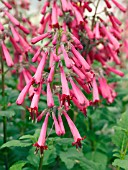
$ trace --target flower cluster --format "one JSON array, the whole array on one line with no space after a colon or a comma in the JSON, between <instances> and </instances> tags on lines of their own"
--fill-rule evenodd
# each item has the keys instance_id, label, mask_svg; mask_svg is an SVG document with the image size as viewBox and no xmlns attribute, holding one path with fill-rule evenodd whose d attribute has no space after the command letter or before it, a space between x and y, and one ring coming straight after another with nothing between
<instances>
[{"instance_id":1,"label":"flower cluster","mask_svg":"<svg viewBox=\"0 0 128 170\"><path fill-rule=\"evenodd\" d=\"M103 11L106 16L107 22L97 14L97 10L91 20L91 24L88 16L85 15L86 11L91 12L92 10L90 1L78 0L80 1L70 0L62 0L54 1L46 0L41 10L42 16L38 30L35 37L31 39L31 46L21 36L17 35L17 31L12 25L11 28L15 35L15 41L20 37L19 41L24 46L24 50L31 50L34 54L32 60L33 63L38 63L37 69L35 70L33 75L26 69L22 67L22 71L21 81L23 76L26 82L25 86L22 90L16 102L20 105L24 102L26 96L28 93L31 100L31 104L28 108L32 120L40 121L44 115L45 117L38 141L34 144L42 153L47 147L45 144L47 127L49 116L53 119L55 130L57 135L64 135L65 131L62 119L62 116L66 118L68 124L74 139L73 145L77 147L81 147L81 142L84 138L81 137L76 127L67 112L74 105L86 116L86 110L88 106L93 105L101 101L100 95L111 104L116 96L116 92L114 91L115 83L108 83L106 78L111 72L120 76L124 76L124 73L116 69L116 65L120 65L121 62L118 54L121 46L120 39L121 41L121 34L123 30L120 28L121 22L109 9L114 5L123 12L127 10L115 0L110 1L106 0L104 2L106 6ZM41 95L46 95L47 101L47 108L41 112L38 111L38 104ZM9 18L15 27L24 30L19 24L19 22L13 18L6 10L5 14ZM58 106L54 102L54 96L58 96ZM92 94L92 100L87 99L87 94ZM94 62L100 63L100 67L95 67ZM4 51L8 54L3 43L2 45ZM34 44L38 44L35 48ZM46 90L43 86L46 85ZM12 60L10 64L12 67Z\"/></svg>"}]
</instances>

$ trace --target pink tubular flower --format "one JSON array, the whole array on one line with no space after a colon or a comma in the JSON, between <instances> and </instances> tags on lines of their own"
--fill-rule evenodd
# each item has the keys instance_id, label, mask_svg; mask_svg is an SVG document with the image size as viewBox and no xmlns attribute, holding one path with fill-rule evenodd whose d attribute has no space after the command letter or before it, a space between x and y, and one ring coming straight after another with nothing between
<instances>
[{"instance_id":1,"label":"pink tubular flower","mask_svg":"<svg viewBox=\"0 0 128 170\"><path fill-rule=\"evenodd\" d=\"M33 83L33 79L31 79L27 85L26 83L26 85L20 93L16 101L17 104L20 105L24 102L26 96L29 90L29 89Z\"/></svg>"},{"instance_id":2,"label":"pink tubular flower","mask_svg":"<svg viewBox=\"0 0 128 170\"><path fill-rule=\"evenodd\" d=\"M82 50L83 48L83 47L80 41L72 34L70 34L72 41L73 39L73 43L74 43L79 47L80 45Z\"/></svg>"},{"instance_id":3,"label":"pink tubular flower","mask_svg":"<svg viewBox=\"0 0 128 170\"><path fill-rule=\"evenodd\" d=\"M38 49L32 59L32 62L36 62L38 58L41 53L41 48L38 48Z\"/></svg>"},{"instance_id":4,"label":"pink tubular flower","mask_svg":"<svg viewBox=\"0 0 128 170\"><path fill-rule=\"evenodd\" d=\"M46 138L46 134L48 122L48 119L50 115L51 114L47 113L43 124L41 130L40 135L38 140L33 146L37 147L36 148L36 152L38 152L39 149L40 151L40 153L43 154L44 150L47 150L48 148L45 144Z\"/></svg>"},{"instance_id":5,"label":"pink tubular flower","mask_svg":"<svg viewBox=\"0 0 128 170\"><path fill-rule=\"evenodd\" d=\"M11 31L13 35L15 41L18 42L19 42L19 34L18 33L12 25L10 25Z\"/></svg>"},{"instance_id":6,"label":"pink tubular flower","mask_svg":"<svg viewBox=\"0 0 128 170\"><path fill-rule=\"evenodd\" d=\"M74 54L76 58L80 61L81 65L86 69L84 70L89 70L90 68L89 64L86 62L86 61L81 55L75 48L72 44L71 49L72 53Z\"/></svg>"},{"instance_id":7,"label":"pink tubular flower","mask_svg":"<svg viewBox=\"0 0 128 170\"><path fill-rule=\"evenodd\" d=\"M2 2L9 10L13 8L12 7L9 3L2 0Z\"/></svg>"},{"instance_id":8,"label":"pink tubular flower","mask_svg":"<svg viewBox=\"0 0 128 170\"><path fill-rule=\"evenodd\" d=\"M41 10L41 14L43 14L44 15L46 11L46 9L49 5L49 2L47 0L44 4L42 9Z\"/></svg>"},{"instance_id":9,"label":"pink tubular flower","mask_svg":"<svg viewBox=\"0 0 128 170\"><path fill-rule=\"evenodd\" d=\"M49 83L53 81L54 72L55 66L53 65L50 70L50 72L47 80Z\"/></svg>"},{"instance_id":10,"label":"pink tubular flower","mask_svg":"<svg viewBox=\"0 0 128 170\"><path fill-rule=\"evenodd\" d=\"M34 76L34 81L35 79L36 84L40 83L42 78L42 73L44 69L46 61L46 57L47 55L48 54L44 53L40 62L37 68L36 72Z\"/></svg>"},{"instance_id":11,"label":"pink tubular flower","mask_svg":"<svg viewBox=\"0 0 128 170\"><path fill-rule=\"evenodd\" d=\"M43 25L42 23L38 30L38 32L39 34L43 34L47 23L48 23L51 17L51 13L48 13L44 19Z\"/></svg>"},{"instance_id":12,"label":"pink tubular flower","mask_svg":"<svg viewBox=\"0 0 128 170\"><path fill-rule=\"evenodd\" d=\"M54 102L51 89L50 84L51 83L47 83L47 105L50 109L51 108L54 106Z\"/></svg>"},{"instance_id":13,"label":"pink tubular flower","mask_svg":"<svg viewBox=\"0 0 128 170\"><path fill-rule=\"evenodd\" d=\"M109 14L109 17L114 29L120 33L121 33L121 31L118 26L114 19L113 20L112 14Z\"/></svg>"},{"instance_id":14,"label":"pink tubular flower","mask_svg":"<svg viewBox=\"0 0 128 170\"><path fill-rule=\"evenodd\" d=\"M78 59L76 57L72 55L71 57L72 61L75 65L77 68L81 68L82 66L82 65Z\"/></svg>"},{"instance_id":15,"label":"pink tubular flower","mask_svg":"<svg viewBox=\"0 0 128 170\"><path fill-rule=\"evenodd\" d=\"M116 64L120 65L121 63L120 59L118 57L116 52L111 48L109 44L106 46L107 52L111 57L112 57Z\"/></svg>"},{"instance_id":16,"label":"pink tubular flower","mask_svg":"<svg viewBox=\"0 0 128 170\"><path fill-rule=\"evenodd\" d=\"M62 42L67 42L67 36L66 35L67 27L65 22L63 22L62 29L63 27L63 31L61 39Z\"/></svg>"},{"instance_id":17,"label":"pink tubular flower","mask_svg":"<svg viewBox=\"0 0 128 170\"><path fill-rule=\"evenodd\" d=\"M115 50L118 50L120 46L120 45L117 39L107 30L105 26L101 25L103 26L101 27L104 33L107 37L111 43L112 44L113 44Z\"/></svg>"},{"instance_id":18,"label":"pink tubular flower","mask_svg":"<svg viewBox=\"0 0 128 170\"><path fill-rule=\"evenodd\" d=\"M83 106L89 106L89 101L87 99L78 87L74 82L70 76L70 79L69 79L72 86L72 89L75 95L75 96L80 104Z\"/></svg>"},{"instance_id":19,"label":"pink tubular flower","mask_svg":"<svg viewBox=\"0 0 128 170\"><path fill-rule=\"evenodd\" d=\"M6 60L6 62L9 67L12 67L14 64L8 50L5 45L3 41L2 40L1 45L4 56Z\"/></svg>"},{"instance_id":20,"label":"pink tubular flower","mask_svg":"<svg viewBox=\"0 0 128 170\"><path fill-rule=\"evenodd\" d=\"M92 8L90 7L88 2L82 2L85 4L81 5L86 8L89 12L92 12Z\"/></svg>"},{"instance_id":21,"label":"pink tubular flower","mask_svg":"<svg viewBox=\"0 0 128 170\"><path fill-rule=\"evenodd\" d=\"M64 12L70 11L69 10L69 8L67 0L61 0L62 8Z\"/></svg>"},{"instance_id":22,"label":"pink tubular flower","mask_svg":"<svg viewBox=\"0 0 128 170\"><path fill-rule=\"evenodd\" d=\"M19 34L20 42L19 42L25 52L31 51L30 50L31 48L26 39L24 38Z\"/></svg>"},{"instance_id":23,"label":"pink tubular flower","mask_svg":"<svg viewBox=\"0 0 128 170\"><path fill-rule=\"evenodd\" d=\"M12 44L14 47L14 48L19 55L20 53L21 55L22 51L19 46L11 36L10 35L10 40Z\"/></svg>"},{"instance_id":24,"label":"pink tubular flower","mask_svg":"<svg viewBox=\"0 0 128 170\"><path fill-rule=\"evenodd\" d=\"M107 70L116 74L122 77L124 76L124 73L122 72L121 71L109 66L107 66Z\"/></svg>"},{"instance_id":25,"label":"pink tubular flower","mask_svg":"<svg viewBox=\"0 0 128 170\"><path fill-rule=\"evenodd\" d=\"M23 69L23 74L26 84L28 84L30 80L31 78L32 80L32 77L29 72L30 71L28 71L25 69ZM31 99L34 94L34 87L32 85L29 89L29 99L30 97Z\"/></svg>"},{"instance_id":26,"label":"pink tubular flower","mask_svg":"<svg viewBox=\"0 0 128 170\"><path fill-rule=\"evenodd\" d=\"M105 0L105 2L108 8L111 8L111 5L108 0Z\"/></svg>"},{"instance_id":27,"label":"pink tubular flower","mask_svg":"<svg viewBox=\"0 0 128 170\"><path fill-rule=\"evenodd\" d=\"M99 96L98 88L97 85L95 77L94 76L92 84L93 88L93 102L94 104L100 101Z\"/></svg>"},{"instance_id":28,"label":"pink tubular flower","mask_svg":"<svg viewBox=\"0 0 128 170\"><path fill-rule=\"evenodd\" d=\"M122 25L122 23L117 17L116 18L112 12L112 17L115 22L119 25Z\"/></svg>"},{"instance_id":29,"label":"pink tubular flower","mask_svg":"<svg viewBox=\"0 0 128 170\"><path fill-rule=\"evenodd\" d=\"M94 34L96 39L100 39L101 38L99 28L99 23L96 23L95 30Z\"/></svg>"},{"instance_id":30,"label":"pink tubular flower","mask_svg":"<svg viewBox=\"0 0 128 170\"><path fill-rule=\"evenodd\" d=\"M102 94L103 98L107 99L108 102L111 103L113 102L113 98L112 98L110 89L108 84L107 83L106 79L103 77L102 77L98 79L99 81L99 85L101 86L99 86L101 94Z\"/></svg>"},{"instance_id":31,"label":"pink tubular flower","mask_svg":"<svg viewBox=\"0 0 128 170\"><path fill-rule=\"evenodd\" d=\"M117 29L111 28L111 30L110 30L113 35L119 40L121 40L122 36L121 38L121 34L116 30Z\"/></svg>"},{"instance_id":32,"label":"pink tubular flower","mask_svg":"<svg viewBox=\"0 0 128 170\"><path fill-rule=\"evenodd\" d=\"M55 45L57 44L57 40L58 36L57 33L56 33L53 38L52 44Z\"/></svg>"},{"instance_id":33,"label":"pink tubular flower","mask_svg":"<svg viewBox=\"0 0 128 170\"><path fill-rule=\"evenodd\" d=\"M62 9L60 8L61 7L56 4L57 10L57 12L58 16L62 17L63 15Z\"/></svg>"},{"instance_id":34,"label":"pink tubular flower","mask_svg":"<svg viewBox=\"0 0 128 170\"><path fill-rule=\"evenodd\" d=\"M54 64L54 60L52 52L50 55L49 64L49 69L51 69L51 68Z\"/></svg>"},{"instance_id":35,"label":"pink tubular flower","mask_svg":"<svg viewBox=\"0 0 128 170\"><path fill-rule=\"evenodd\" d=\"M47 110L46 108L45 110L44 110L38 115L36 119L38 123L40 120L41 122L42 117L46 114Z\"/></svg>"},{"instance_id":36,"label":"pink tubular flower","mask_svg":"<svg viewBox=\"0 0 128 170\"><path fill-rule=\"evenodd\" d=\"M88 84L85 84L85 82L79 78L77 77L75 77L75 79L78 83L85 91L88 95L89 93L90 95L91 91L89 88Z\"/></svg>"},{"instance_id":37,"label":"pink tubular flower","mask_svg":"<svg viewBox=\"0 0 128 170\"><path fill-rule=\"evenodd\" d=\"M67 68L70 69L71 69L72 66L71 61L69 58L67 53L64 47L64 45L61 45L61 49L63 53L64 57L64 60Z\"/></svg>"},{"instance_id":38,"label":"pink tubular flower","mask_svg":"<svg viewBox=\"0 0 128 170\"><path fill-rule=\"evenodd\" d=\"M23 73L21 71L19 77L18 82L17 89L21 91L24 87L23 77ZM26 82L26 84L27 84L27 83Z\"/></svg>"},{"instance_id":39,"label":"pink tubular flower","mask_svg":"<svg viewBox=\"0 0 128 170\"><path fill-rule=\"evenodd\" d=\"M64 135L65 134L65 130L62 119L61 114L59 114L58 117L58 121L61 131L61 135Z\"/></svg>"},{"instance_id":40,"label":"pink tubular flower","mask_svg":"<svg viewBox=\"0 0 128 170\"><path fill-rule=\"evenodd\" d=\"M80 25L84 23L84 21L81 14L77 9L76 7L72 5L72 8L76 18L77 24Z\"/></svg>"},{"instance_id":41,"label":"pink tubular flower","mask_svg":"<svg viewBox=\"0 0 128 170\"><path fill-rule=\"evenodd\" d=\"M46 33L45 33L36 37L34 37L31 41L32 44L34 44L44 39L45 38L50 36L50 33L48 32Z\"/></svg>"},{"instance_id":42,"label":"pink tubular flower","mask_svg":"<svg viewBox=\"0 0 128 170\"><path fill-rule=\"evenodd\" d=\"M29 34L31 32L29 30L20 24L18 27L21 29L19 30L22 30L25 34Z\"/></svg>"},{"instance_id":43,"label":"pink tubular flower","mask_svg":"<svg viewBox=\"0 0 128 170\"><path fill-rule=\"evenodd\" d=\"M0 30L3 31L4 31L4 27L0 21Z\"/></svg>"},{"instance_id":44,"label":"pink tubular flower","mask_svg":"<svg viewBox=\"0 0 128 170\"><path fill-rule=\"evenodd\" d=\"M4 13L5 11L5 15L7 15L7 16L14 25L19 26L20 24L18 20L7 11L5 9Z\"/></svg>"},{"instance_id":45,"label":"pink tubular flower","mask_svg":"<svg viewBox=\"0 0 128 170\"><path fill-rule=\"evenodd\" d=\"M61 129L59 125L55 115L53 111L52 113L52 117L54 121L55 129L56 133L58 136L62 135Z\"/></svg>"},{"instance_id":46,"label":"pink tubular flower","mask_svg":"<svg viewBox=\"0 0 128 170\"><path fill-rule=\"evenodd\" d=\"M115 0L112 0L112 1L122 12L126 12L127 9L124 7L119 3Z\"/></svg>"},{"instance_id":47,"label":"pink tubular flower","mask_svg":"<svg viewBox=\"0 0 128 170\"><path fill-rule=\"evenodd\" d=\"M78 130L73 122L65 111L63 111L63 113L67 121L72 134L74 138L74 143L73 141L72 145L76 145L76 148L81 147L81 140L85 139L85 137L83 138L81 137L78 131Z\"/></svg>"},{"instance_id":48,"label":"pink tubular flower","mask_svg":"<svg viewBox=\"0 0 128 170\"><path fill-rule=\"evenodd\" d=\"M83 114L86 115L86 107L85 106L81 106L78 101L76 97L74 95L72 91L70 91L73 97L72 98L73 103L74 103Z\"/></svg>"},{"instance_id":49,"label":"pink tubular flower","mask_svg":"<svg viewBox=\"0 0 128 170\"><path fill-rule=\"evenodd\" d=\"M64 72L63 67L60 66L61 79L62 87L62 100L61 98L62 102L62 105L64 105L66 99L70 105L70 94L67 80Z\"/></svg>"},{"instance_id":50,"label":"pink tubular flower","mask_svg":"<svg viewBox=\"0 0 128 170\"><path fill-rule=\"evenodd\" d=\"M60 57L56 55L55 51L54 51L50 54L54 56L53 57L54 61L59 62L60 58Z\"/></svg>"},{"instance_id":51,"label":"pink tubular flower","mask_svg":"<svg viewBox=\"0 0 128 170\"><path fill-rule=\"evenodd\" d=\"M94 38L93 32L92 32L87 23L86 24L85 22L84 27L89 38L92 39Z\"/></svg>"},{"instance_id":52,"label":"pink tubular flower","mask_svg":"<svg viewBox=\"0 0 128 170\"><path fill-rule=\"evenodd\" d=\"M58 16L57 11L56 2L54 0L52 8L52 17L51 15L52 19L52 27L55 28L59 28L58 20Z\"/></svg>"},{"instance_id":53,"label":"pink tubular flower","mask_svg":"<svg viewBox=\"0 0 128 170\"><path fill-rule=\"evenodd\" d=\"M42 82L41 82L38 88L37 90L36 88L35 94L33 96L29 110L31 114L31 115L33 119L34 114L33 116L33 113L36 114L36 118L38 115L38 105L41 92L42 86Z\"/></svg>"},{"instance_id":54,"label":"pink tubular flower","mask_svg":"<svg viewBox=\"0 0 128 170\"><path fill-rule=\"evenodd\" d=\"M85 76L81 71L82 70L78 69L74 64L72 67L73 72L77 73L75 74L78 75L80 79L85 80L86 77Z\"/></svg>"}]
</instances>

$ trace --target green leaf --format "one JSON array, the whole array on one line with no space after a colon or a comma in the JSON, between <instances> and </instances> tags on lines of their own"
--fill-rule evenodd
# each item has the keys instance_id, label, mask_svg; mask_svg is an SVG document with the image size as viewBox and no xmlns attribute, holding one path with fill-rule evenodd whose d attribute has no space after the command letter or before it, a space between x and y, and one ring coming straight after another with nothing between
<instances>
[{"instance_id":1,"label":"green leaf","mask_svg":"<svg viewBox=\"0 0 128 170\"><path fill-rule=\"evenodd\" d=\"M64 162L67 168L68 169L69 169L73 168L75 164L81 162L79 161L79 157L80 157L84 156L82 152L79 152L75 149L77 148L72 147L71 148L67 148L69 149L65 152L61 151L59 156L60 156L61 161Z\"/></svg>"},{"instance_id":2,"label":"green leaf","mask_svg":"<svg viewBox=\"0 0 128 170\"><path fill-rule=\"evenodd\" d=\"M4 116L8 118L9 118L15 115L15 114L14 110L6 110L4 111L0 111L0 116Z\"/></svg>"},{"instance_id":3,"label":"green leaf","mask_svg":"<svg viewBox=\"0 0 128 170\"><path fill-rule=\"evenodd\" d=\"M128 122L127 124L128 120L128 115L125 111L125 113L123 113L120 120L115 128L115 133L113 137L112 138L113 143L118 147L121 149L122 147L126 146L126 144L128 140Z\"/></svg>"},{"instance_id":4,"label":"green leaf","mask_svg":"<svg viewBox=\"0 0 128 170\"><path fill-rule=\"evenodd\" d=\"M37 141L36 140L35 136L31 135L24 135L19 138L20 140L29 139L33 141L33 143Z\"/></svg>"},{"instance_id":5,"label":"green leaf","mask_svg":"<svg viewBox=\"0 0 128 170\"><path fill-rule=\"evenodd\" d=\"M39 165L40 158L39 154L34 155L36 154L34 154L35 148L36 147L32 147L29 151L27 158L28 162L32 165L37 168Z\"/></svg>"},{"instance_id":6,"label":"green leaf","mask_svg":"<svg viewBox=\"0 0 128 170\"><path fill-rule=\"evenodd\" d=\"M24 143L19 140L12 140L7 142L1 146L1 149L7 147L27 147L33 144L31 143L25 143L24 141Z\"/></svg>"},{"instance_id":7,"label":"green leaf","mask_svg":"<svg viewBox=\"0 0 128 170\"><path fill-rule=\"evenodd\" d=\"M20 111L18 110L25 111L25 108L22 106L18 105L14 103L8 108L10 108L17 111L17 110Z\"/></svg>"},{"instance_id":8,"label":"green leaf","mask_svg":"<svg viewBox=\"0 0 128 170\"><path fill-rule=\"evenodd\" d=\"M107 156L104 154L100 152L96 151L94 152L90 152L85 155L88 159L101 164L104 165L104 169L106 167L107 161Z\"/></svg>"},{"instance_id":9,"label":"green leaf","mask_svg":"<svg viewBox=\"0 0 128 170\"><path fill-rule=\"evenodd\" d=\"M128 170L128 155L126 155L124 160L119 159L115 159L113 163L112 164L113 166L117 166L125 169L126 170Z\"/></svg>"},{"instance_id":10,"label":"green leaf","mask_svg":"<svg viewBox=\"0 0 128 170\"><path fill-rule=\"evenodd\" d=\"M47 150L44 152L43 165L48 165L54 162L55 162L55 160L57 156L56 150L52 145L52 149L49 149ZM47 147L49 148L49 146Z\"/></svg>"},{"instance_id":11,"label":"green leaf","mask_svg":"<svg viewBox=\"0 0 128 170\"><path fill-rule=\"evenodd\" d=\"M122 128L127 130L128 132L128 113L126 112L124 113L123 113L120 120L118 124L118 126L122 127Z\"/></svg>"},{"instance_id":12,"label":"green leaf","mask_svg":"<svg viewBox=\"0 0 128 170\"><path fill-rule=\"evenodd\" d=\"M22 170L25 165L27 162L28 161L19 161L17 162L8 169L10 170Z\"/></svg>"}]
</instances>

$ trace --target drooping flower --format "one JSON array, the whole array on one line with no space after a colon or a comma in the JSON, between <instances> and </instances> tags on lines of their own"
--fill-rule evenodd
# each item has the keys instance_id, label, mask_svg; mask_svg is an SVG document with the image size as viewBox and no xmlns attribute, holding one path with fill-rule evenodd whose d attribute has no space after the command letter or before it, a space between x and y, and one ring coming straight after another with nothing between
<instances>
[{"instance_id":1,"label":"drooping flower","mask_svg":"<svg viewBox=\"0 0 128 170\"><path fill-rule=\"evenodd\" d=\"M47 113L44 121L41 129L40 135L37 142L32 146L35 146L36 147L36 151L37 153L39 149L42 156L43 153L45 149L46 151L48 148L46 144L45 146L46 136L48 121L48 119L50 115L51 114Z\"/></svg>"},{"instance_id":2,"label":"drooping flower","mask_svg":"<svg viewBox=\"0 0 128 170\"><path fill-rule=\"evenodd\" d=\"M44 39L45 38L50 36L50 33L48 32L46 33L45 33L36 37L34 37L31 41L32 44L34 44Z\"/></svg>"},{"instance_id":3,"label":"drooping flower","mask_svg":"<svg viewBox=\"0 0 128 170\"><path fill-rule=\"evenodd\" d=\"M56 117L54 112L52 112L52 117L54 121L55 129L56 133L58 136L62 135L61 129Z\"/></svg>"},{"instance_id":4,"label":"drooping flower","mask_svg":"<svg viewBox=\"0 0 128 170\"><path fill-rule=\"evenodd\" d=\"M14 64L8 50L3 41L2 40L1 45L4 56L6 60L7 65L10 67L12 67Z\"/></svg>"},{"instance_id":5,"label":"drooping flower","mask_svg":"<svg viewBox=\"0 0 128 170\"><path fill-rule=\"evenodd\" d=\"M4 27L0 21L0 31L4 31Z\"/></svg>"},{"instance_id":6,"label":"drooping flower","mask_svg":"<svg viewBox=\"0 0 128 170\"><path fill-rule=\"evenodd\" d=\"M61 131L61 135L64 135L65 134L65 130L64 125L63 123L61 114L58 114L58 121Z\"/></svg>"},{"instance_id":7,"label":"drooping flower","mask_svg":"<svg viewBox=\"0 0 128 170\"><path fill-rule=\"evenodd\" d=\"M1 1L9 10L13 8L12 7L11 4L3 0Z\"/></svg>"},{"instance_id":8,"label":"drooping flower","mask_svg":"<svg viewBox=\"0 0 128 170\"><path fill-rule=\"evenodd\" d=\"M32 99L30 107L28 109L31 115L32 120L34 120L34 116L36 116L37 118L38 114L38 105L41 92L42 87L42 83L41 81L39 87L35 90L33 91L35 91L33 96Z\"/></svg>"},{"instance_id":9,"label":"drooping flower","mask_svg":"<svg viewBox=\"0 0 128 170\"><path fill-rule=\"evenodd\" d=\"M35 74L34 77L34 81L35 79L36 84L40 83L42 78L42 73L44 69L46 61L46 58L47 54L45 53L43 53L42 58L39 64Z\"/></svg>"},{"instance_id":10,"label":"drooping flower","mask_svg":"<svg viewBox=\"0 0 128 170\"><path fill-rule=\"evenodd\" d=\"M81 91L78 87L74 82L71 77L69 79L72 86L72 89L75 95L75 96L80 104L83 106L89 106L89 101L88 100Z\"/></svg>"},{"instance_id":11,"label":"drooping flower","mask_svg":"<svg viewBox=\"0 0 128 170\"><path fill-rule=\"evenodd\" d=\"M13 35L15 41L18 42L19 42L19 37L18 33L15 28L11 25L10 24L11 31Z\"/></svg>"},{"instance_id":12,"label":"drooping flower","mask_svg":"<svg viewBox=\"0 0 128 170\"><path fill-rule=\"evenodd\" d=\"M4 13L5 11L5 14L9 19L15 26L19 26L20 24L18 20L7 11L5 9Z\"/></svg>"},{"instance_id":13,"label":"drooping flower","mask_svg":"<svg viewBox=\"0 0 128 170\"><path fill-rule=\"evenodd\" d=\"M105 0L105 2L108 8L111 8L112 7L109 1L107 0Z\"/></svg>"},{"instance_id":14,"label":"drooping flower","mask_svg":"<svg viewBox=\"0 0 128 170\"><path fill-rule=\"evenodd\" d=\"M70 94L68 85L68 81L67 80L62 66L60 66L61 79L62 87L62 92L61 103L63 106L66 100L67 100L70 106Z\"/></svg>"},{"instance_id":15,"label":"drooping flower","mask_svg":"<svg viewBox=\"0 0 128 170\"><path fill-rule=\"evenodd\" d=\"M122 12L126 12L127 9L120 4L120 3L115 0L112 0L112 1Z\"/></svg>"},{"instance_id":16,"label":"drooping flower","mask_svg":"<svg viewBox=\"0 0 128 170\"><path fill-rule=\"evenodd\" d=\"M54 72L55 66L53 65L50 70L49 76L48 76L47 80L49 83L53 81Z\"/></svg>"},{"instance_id":17,"label":"drooping flower","mask_svg":"<svg viewBox=\"0 0 128 170\"><path fill-rule=\"evenodd\" d=\"M76 146L76 148L81 147L81 140L85 139L85 137L83 138L81 137L78 131L78 130L73 122L65 111L63 111L63 113L67 121L72 134L74 139L74 142L71 144Z\"/></svg>"},{"instance_id":18,"label":"drooping flower","mask_svg":"<svg viewBox=\"0 0 128 170\"><path fill-rule=\"evenodd\" d=\"M16 101L17 104L20 105L24 102L26 96L29 90L29 89L33 83L33 79L31 79L27 85L26 83L26 85L21 92L18 97Z\"/></svg>"},{"instance_id":19,"label":"drooping flower","mask_svg":"<svg viewBox=\"0 0 128 170\"><path fill-rule=\"evenodd\" d=\"M90 66L89 65L86 61L81 55L75 48L72 44L71 49L71 50L74 55L79 61L84 68L86 70L90 70Z\"/></svg>"},{"instance_id":20,"label":"drooping flower","mask_svg":"<svg viewBox=\"0 0 128 170\"><path fill-rule=\"evenodd\" d=\"M38 49L34 55L32 59L32 62L36 62L41 53L41 48L38 48Z\"/></svg>"},{"instance_id":21,"label":"drooping flower","mask_svg":"<svg viewBox=\"0 0 128 170\"><path fill-rule=\"evenodd\" d=\"M59 28L58 18L57 11L56 2L54 0L52 7L52 14L51 18L52 22L52 27L55 28Z\"/></svg>"},{"instance_id":22,"label":"drooping flower","mask_svg":"<svg viewBox=\"0 0 128 170\"><path fill-rule=\"evenodd\" d=\"M47 84L47 105L50 109L51 108L54 106L54 102L52 93L49 81Z\"/></svg>"},{"instance_id":23,"label":"drooping flower","mask_svg":"<svg viewBox=\"0 0 128 170\"><path fill-rule=\"evenodd\" d=\"M62 46L61 44L61 49L63 53L65 63L67 68L70 69L72 67L71 60L70 60L66 51L63 44Z\"/></svg>"},{"instance_id":24,"label":"drooping flower","mask_svg":"<svg viewBox=\"0 0 128 170\"><path fill-rule=\"evenodd\" d=\"M93 90L93 102L94 104L100 101L99 96L98 88L97 85L95 77L94 76L92 84Z\"/></svg>"}]
</instances>

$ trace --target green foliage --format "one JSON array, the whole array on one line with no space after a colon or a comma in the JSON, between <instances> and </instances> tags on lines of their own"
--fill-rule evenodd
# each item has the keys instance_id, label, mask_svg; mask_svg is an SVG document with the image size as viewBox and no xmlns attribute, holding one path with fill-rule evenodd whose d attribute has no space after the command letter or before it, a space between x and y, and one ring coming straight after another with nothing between
<instances>
[{"instance_id":1,"label":"green foliage","mask_svg":"<svg viewBox=\"0 0 128 170\"><path fill-rule=\"evenodd\" d=\"M26 142L22 142L18 140L12 140L7 142L1 146L1 149L7 147L26 147L31 145L31 143Z\"/></svg>"},{"instance_id":2,"label":"green foliage","mask_svg":"<svg viewBox=\"0 0 128 170\"><path fill-rule=\"evenodd\" d=\"M113 142L116 146L117 147L115 151L114 156L117 157L114 161L113 163L113 167L114 166L120 167L126 170L128 169L128 122L127 124L128 120L128 115L127 110L126 112L122 114L121 118L117 124L117 126L115 126L115 133L112 139Z\"/></svg>"},{"instance_id":3,"label":"green foliage","mask_svg":"<svg viewBox=\"0 0 128 170\"><path fill-rule=\"evenodd\" d=\"M16 169L21 170L22 170L25 165L27 162L25 161L19 161L17 162L13 165L11 166L9 170L18 170Z\"/></svg>"}]
</instances>

